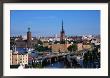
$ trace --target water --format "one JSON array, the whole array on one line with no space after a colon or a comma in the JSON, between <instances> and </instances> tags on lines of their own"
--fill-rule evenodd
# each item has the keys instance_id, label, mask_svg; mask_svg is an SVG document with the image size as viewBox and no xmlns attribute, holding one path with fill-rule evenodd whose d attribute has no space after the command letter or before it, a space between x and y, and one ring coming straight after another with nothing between
<instances>
[{"instance_id":1,"label":"water","mask_svg":"<svg viewBox=\"0 0 110 78\"><path fill-rule=\"evenodd\" d=\"M50 64L44 67L47 68L65 68L64 63L63 61L59 62L58 62ZM93 67L93 63L88 63L87 66L87 68L96 68L98 67ZM83 60L80 60L79 63L81 66L81 68L86 68L83 64Z\"/></svg>"},{"instance_id":2,"label":"water","mask_svg":"<svg viewBox=\"0 0 110 78\"><path fill-rule=\"evenodd\" d=\"M83 64L83 60L80 60L79 63L82 67L84 67Z\"/></svg>"},{"instance_id":3,"label":"water","mask_svg":"<svg viewBox=\"0 0 110 78\"><path fill-rule=\"evenodd\" d=\"M61 62L57 62L50 64L44 67L47 68L64 68L64 62L62 60Z\"/></svg>"}]
</instances>

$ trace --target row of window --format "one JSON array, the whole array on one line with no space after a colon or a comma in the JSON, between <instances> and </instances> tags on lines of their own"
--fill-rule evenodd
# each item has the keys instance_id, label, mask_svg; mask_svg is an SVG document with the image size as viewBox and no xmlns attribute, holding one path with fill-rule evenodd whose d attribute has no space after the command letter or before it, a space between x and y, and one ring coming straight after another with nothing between
<instances>
[{"instance_id":1,"label":"row of window","mask_svg":"<svg viewBox=\"0 0 110 78\"><path fill-rule=\"evenodd\" d=\"M29 61L21 61L18 63L27 63ZM17 59L16 62L12 61L12 65L14 63L17 63Z\"/></svg>"}]
</instances>

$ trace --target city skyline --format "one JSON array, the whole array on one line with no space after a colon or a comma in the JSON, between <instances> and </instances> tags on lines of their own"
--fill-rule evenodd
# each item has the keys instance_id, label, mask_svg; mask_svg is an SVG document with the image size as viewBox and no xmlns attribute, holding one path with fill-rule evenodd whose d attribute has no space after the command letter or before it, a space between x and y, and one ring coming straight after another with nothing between
<instances>
[{"instance_id":1,"label":"city skyline","mask_svg":"<svg viewBox=\"0 0 110 78\"><path fill-rule=\"evenodd\" d=\"M31 29L31 33L32 31L33 36L40 36L38 35L43 36L52 36L56 34L59 35L61 30L62 22L63 19L65 34L68 35L85 35L90 34L95 35L93 34L97 35L100 34L100 11L98 10L12 10L11 13L11 25L10 23L11 27L10 26L11 30L11 35L26 35L27 29L29 26Z\"/></svg>"}]
</instances>

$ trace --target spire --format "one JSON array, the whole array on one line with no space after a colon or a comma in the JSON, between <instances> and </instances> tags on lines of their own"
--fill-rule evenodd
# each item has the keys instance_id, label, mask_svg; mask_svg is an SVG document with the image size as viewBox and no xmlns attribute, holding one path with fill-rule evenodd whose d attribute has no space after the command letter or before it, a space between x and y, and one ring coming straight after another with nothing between
<instances>
[{"instance_id":1,"label":"spire","mask_svg":"<svg viewBox=\"0 0 110 78\"><path fill-rule=\"evenodd\" d=\"M62 21L62 28L61 32L64 33L63 24L63 19Z\"/></svg>"},{"instance_id":2,"label":"spire","mask_svg":"<svg viewBox=\"0 0 110 78\"><path fill-rule=\"evenodd\" d=\"M63 28L63 19L62 22L62 31L64 31Z\"/></svg>"},{"instance_id":3,"label":"spire","mask_svg":"<svg viewBox=\"0 0 110 78\"><path fill-rule=\"evenodd\" d=\"M63 19L62 21L62 27L60 35L60 40L62 44L64 42L65 34L63 27Z\"/></svg>"}]
</instances>

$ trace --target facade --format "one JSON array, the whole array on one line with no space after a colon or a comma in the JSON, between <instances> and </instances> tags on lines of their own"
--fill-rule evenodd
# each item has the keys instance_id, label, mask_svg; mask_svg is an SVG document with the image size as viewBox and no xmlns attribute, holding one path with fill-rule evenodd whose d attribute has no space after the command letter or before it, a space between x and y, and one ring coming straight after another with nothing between
<instances>
[{"instance_id":1,"label":"facade","mask_svg":"<svg viewBox=\"0 0 110 78\"><path fill-rule=\"evenodd\" d=\"M92 49L92 45L88 44L87 45L83 45L83 49L87 49L90 50Z\"/></svg>"},{"instance_id":2,"label":"facade","mask_svg":"<svg viewBox=\"0 0 110 78\"><path fill-rule=\"evenodd\" d=\"M11 49L10 56L10 65L20 65L20 64L24 65L28 65L28 53L18 53L18 51L14 52L13 53Z\"/></svg>"},{"instance_id":3,"label":"facade","mask_svg":"<svg viewBox=\"0 0 110 78\"><path fill-rule=\"evenodd\" d=\"M49 46L49 42L45 41L44 43L43 41L43 47Z\"/></svg>"},{"instance_id":4,"label":"facade","mask_svg":"<svg viewBox=\"0 0 110 78\"><path fill-rule=\"evenodd\" d=\"M26 48L27 46L26 47L27 43L27 40L16 40L15 43L16 43L16 47L19 48Z\"/></svg>"},{"instance_id":5,"label":"facade","mask_svg":"<svg viewBox=\"0 0 110 78\"><path fill-rule=\"evenodd\" d=\"M77 51L86 50L84 49L91 50L92 49L92 45L91 44L87 44L79 43L77 45Z\"/></svg>"},{"instance_id":6,"label":"facade","mask_svg":"<svg viewBox=\"0 0 110 78\"><path fill-rule=\"evenodd\" d=\"M10 50L10 65L12 65L12 50Z\"/></svg>"},{"instance_id":7,"label":"facade","mask_svg":"<svg viewBox=\"0 0 110 78\"><path fill-rule=\"evenodd\" d=\"M24 54L18 54L19 64L28 65L28 53Z\"/></svg>"},{"instance_id":8,"label":"facade","mask_svg":"<svg viewBox=\"0 0 110 78\"><path fill-rule=\"evenodd\" d=\"M18 60L19 60L18 56L18 52L16 51L17 52L12 52L12 49L10 53L10 59L11 57L10 61L10 65L18 65L19 64Z\"/></svg>"},{"instance_id":9,"label":"facade","mask_svg":"<svg viewBox=\"0 0 110 78\"><path fill-rule=\"evenodd\" d=\"M78 43L77 46L77 51L79 51L83 50L83 44L82 43Z\"/></svg>"},{"instance_id":10,"label":"facade","mask_svg":"<svg viewBox=\"0 0 110 78\"><path fill-rule=\"evenodd\" d=\"M91 40L91 43L94 43L96 45L100 45L100 39L96 38L95 40L95 38Z\"/></svg>"},{"instance_id":11,"label":"facade","mask_svg":"<svg viewBox=\"0 0 110 78\"><path fill-rule=\"evenodd\" d=\"M32 48L32 45L33 47L36 43L37 45L38 40L36 39L37 40L33 40L30 42L31 46L30 46L28 41L26 40L17 40L15 41L17 49L18 48Z\"/></svg>"},{"instance_id":12,"label":"facade","mask_svg":"<svg viewBox=\"0 0 110 78\"><path fill-rule=\"evenodd\" d=\"M52 47L52 52L68 52L68 49L67 48L72 44L52 44L51 49Z\"/></svg>"}]
</instances>

